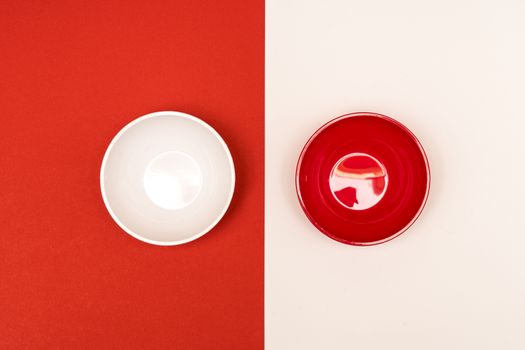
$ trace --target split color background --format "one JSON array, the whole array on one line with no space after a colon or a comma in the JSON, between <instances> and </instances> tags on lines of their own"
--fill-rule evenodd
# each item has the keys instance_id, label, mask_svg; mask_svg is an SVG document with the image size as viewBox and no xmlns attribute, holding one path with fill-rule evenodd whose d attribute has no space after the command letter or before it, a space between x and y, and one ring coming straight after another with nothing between
<instances>
[{"instance_id":1,"label":"split color background","mask_svg":"<svg viewBox=\"0 0 525 350\"><path fill-rule=\"evenodd\" d=\"M519 0L487 1L354 1L262 0L125 2L120 0L82 2L25 0L0 2L0 285L0 348L5 349L327 349L525 349L525 255L525 222L523 211L525 160L525 47L525 5ZM218 226L203 238L180 247L152 247L123 233L106 212L98 189L98 171L106 145L123 125L142 114L163 109L179 110L199 116L219 131L233 152L238 182L231 208ZM413 228L391 242L370 248L341 245L317 232L304 216L294 193L294 168L301 149L310 135L327 120L348 112L369 110L395 117L414 131L427 151L432 169L432 188L427 206Z\"/></svg>"}]
</instances>

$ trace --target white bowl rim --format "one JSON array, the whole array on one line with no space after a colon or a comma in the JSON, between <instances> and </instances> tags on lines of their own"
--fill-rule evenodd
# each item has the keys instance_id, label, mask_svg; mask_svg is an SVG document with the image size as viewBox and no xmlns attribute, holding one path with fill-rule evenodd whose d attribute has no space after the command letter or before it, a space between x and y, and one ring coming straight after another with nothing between
<instances>
[{"instance_id":1,"label":"white bowl rim","mask_svg":"<svg viewBox=\"0 0 525 350\"><path fill-rule=\"evenodd\" d=\"M126 124L112 139L105 152L100 169L100 189L104 204L109 213L112 218L118 225L122 229L128 234L137 239L146 243L161 246L172 246L185 244L195 240L203 236L216 226L226 213L231 203L234 193L236 180L234 163L228 146L218 132L211 126L201 119L186 113L175 111L157 111L139 117ZM132 230L122 223L118 216L114 213L108 200L104 183L104 178L107 160L112 149L124 133L133 126L146 120L162 116L168 116L184 118L196 122L204 127L211 132L214 137L218 140L227 156L231 175L231 185L229 190L228 199L220 213L210 225L190 237L181 240L169 241L159 241L147 238Z\"/></svg>"}]
</instances>

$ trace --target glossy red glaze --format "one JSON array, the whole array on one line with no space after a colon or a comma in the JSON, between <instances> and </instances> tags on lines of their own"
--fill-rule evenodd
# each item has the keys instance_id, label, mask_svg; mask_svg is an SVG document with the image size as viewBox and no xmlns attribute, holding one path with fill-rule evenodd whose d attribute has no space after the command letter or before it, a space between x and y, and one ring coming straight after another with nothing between
<instances>
[{"instance_id":1,"label":"glossy red glaze","mask_svg":"<svg viewBox=\"0 0 525 350\"><path fill-rule=\"evenodd\" d=\"M353 210L365 210L374 206L383 198L388 181L388 176L384 167L378 160L371 156L363 153L353 153L343 156L335 165L330 176L330 188L335 198L344 206Z\"/></svg>"},{"instance_id":2,"label":"glossy red glaze","mask_svg":"<svg viewBox=\"0 0 525 350\"><path fill-rule=\"evenodd\" d=\"M303 149L297 166L296 179L297 194L302 207L310 221L322 232L334 240L353 245L371 245L385 242L401 234L416 220L423 208L428 195L430 183L430 170L424 150L418 140L404 125L393 119L380 114L363 112L344 115L329 122L323 126L312 136Z\"/></svg>"}]
</instances>

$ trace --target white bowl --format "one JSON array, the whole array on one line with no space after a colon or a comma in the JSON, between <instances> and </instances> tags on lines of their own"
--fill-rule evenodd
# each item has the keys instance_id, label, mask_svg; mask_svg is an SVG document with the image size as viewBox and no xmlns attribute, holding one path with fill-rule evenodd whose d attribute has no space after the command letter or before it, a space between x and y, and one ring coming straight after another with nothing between
<instances>
[{"instance_id":1,"label":"white bowl","mask_svg":"<svg viewBox=\"0 0 525 350\"><path fill-rule=\"evenodd\" d=\"M131 122L118 132L109 145L103 159L100 174L100 183L102 196L107 209L114 220L125 232L138 239L151 244L162 245L176 245L189 242L202 236L213 228L224 215L232 199L235 182L234 164L229 149L218 133L209 125L196 117L180 112L165 111L148 114Z\"/></svg>"}]
</instances>

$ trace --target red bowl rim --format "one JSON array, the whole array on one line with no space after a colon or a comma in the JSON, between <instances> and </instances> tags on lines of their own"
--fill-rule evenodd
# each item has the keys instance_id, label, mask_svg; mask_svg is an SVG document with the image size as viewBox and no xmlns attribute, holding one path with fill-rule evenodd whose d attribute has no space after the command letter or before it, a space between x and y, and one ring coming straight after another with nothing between
<instances>
[{"instance_id":1,"label":"red bowl rim","mask_svg":"<svg viewBox=\"0 0 525 350\"><path fill-rule=\"evenodd\" d=\"M356 246L371 246L381 244L389 241L399 236L410 228L419 217L425 206L430 192L431 174L429 162L425 151L420 142L413 132L400 122L393 118L378 113L370 112L354 112L342 115L331 120L322 125L308 140L303 147L296 165L295 180L296 193L301 206L305 214L311 223L321 232L333 240L346 244ZM344 119L358 116L368 116L377 117L394 124L406 132L418 146L422 154L424 159L427 177L427 184L423 200L417 212L409 223L397 232L383 239L369 242L356 242L338 237L330 233L317 223L312 215L308 210L301 196L299 181L299 168L302 163L304 155L309 146L314 139L329 126Z\"/></svg>"}]
</instances>

